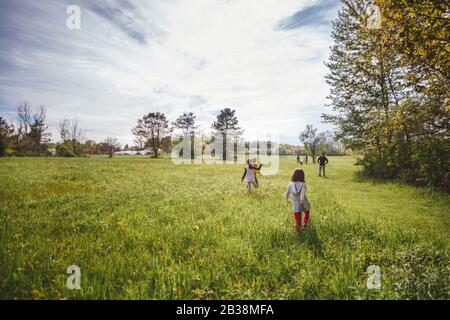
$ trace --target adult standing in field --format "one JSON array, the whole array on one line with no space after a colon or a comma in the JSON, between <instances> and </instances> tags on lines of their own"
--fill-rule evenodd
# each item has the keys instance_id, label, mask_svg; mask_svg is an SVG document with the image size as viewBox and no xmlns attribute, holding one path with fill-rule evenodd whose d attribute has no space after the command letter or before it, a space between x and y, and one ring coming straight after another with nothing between
<instances>
[{"instance_id":1,"label":"adult standing in field","mask_svg":"<svg viewBox=\"0 0 450 320\"><path fill-rule=\"evenodd\" d=\"M308 154L305 154L305 165L309 164L308 163Z\"/></svg>"},{"instance_id":2,"label":"adult standing in field","mask_svg":"<svg viewBox=\"0 0 450 320\"><path fill-rule=\"evenodd\" d=\"M325 152L323 152L321 156L318 158L319 168L319 176L321 177L323 171L323 177L327 176L326 175L325 172L325 168L329 161L327 157Z\"/></svg>"}]
</instances>

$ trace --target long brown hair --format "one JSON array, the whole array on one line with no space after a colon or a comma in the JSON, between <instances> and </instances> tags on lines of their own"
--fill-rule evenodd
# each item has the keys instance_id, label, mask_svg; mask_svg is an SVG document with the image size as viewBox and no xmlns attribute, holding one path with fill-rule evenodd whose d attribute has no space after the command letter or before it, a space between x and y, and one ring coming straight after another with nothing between
<instances>
[{"instance_id":1,"label":"long brown hair","mask_svg":"<svg viewBox=\"0 0 450 320\"><path fill-rule=\"evenodd\" d=\"M291 181L294 182L305 182L305 174L303 170L298 168L296 169L295 169L291 178Z\"/></svg>"}]
</instances>

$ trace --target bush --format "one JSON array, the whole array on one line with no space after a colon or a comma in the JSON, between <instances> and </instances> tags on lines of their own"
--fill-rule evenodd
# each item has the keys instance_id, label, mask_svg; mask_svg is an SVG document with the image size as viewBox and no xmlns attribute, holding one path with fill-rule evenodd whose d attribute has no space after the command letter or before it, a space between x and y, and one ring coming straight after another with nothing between
<instances>
[{"instance_id":1,"label":"bush","mask_svg":"<svg viewBox=\"0 0 450 320\"><path fill-rule=\"evenodd\" d=\"M395 173L393 168L389 166L387 160L382 158L378 158L376 155L370 154L366 154L362 159L358 160L357 164L363 166L364 170L364 174L373 177L381 179L391 179L395 177Z\"/></svg>"},{"instance_id":2,"label":"bush","mask_svg":"<svg viewBox=\"0 0 450 320\"><path fill-rule=\"evenodd\" d=\"M55 148L56 150L56 156L63 157L76 157L76 156L73 152L73 151L69 149L66 145L62 144L57 144Z\"/></svg>"},{"instance_id":3,"label":"bush","mask_svg":"<svg viewBox=\"0 0 450 320\"><path fill-rule=\"evenodd\" d=\"M418 165L417 174L422 182L427 186L433 187L450 193L450 170L448 157L450 150L450 142L446 139L439 139L435 137L427 137L420 140L420 147L418 147L414 156Z\"/></svg>"},{"instance_id":4,"label":"bush","mask_svg":"<svg viewBox=\"0 0 450 320\"><path fill-rule=\"evenodd\" d=\"M14 151L16 150L10 149L6 149L5 151L5 155L9 157L10 157L14 156L16 152Z\"/></svg>"},{"instance_id":5,"label":"bush","mask_svg":"<svg viewBox=\"0 0 450 320\"><path fill-rule=\"evenodd\" d=\"M1 137L0 138L0 157L5 157L6 155L6 143L5 138Z\"/></svg>"},{"instance_id":6,"label":"bush","mask_svg":"<svg viewBox=\"0 0 450 320\"><path fill-rule=\"evenodd\" d=\"M418 140L410 147L405 144L401 144L395 149L391 149L391 152L382 157L374 153L368 153L364 155L362 159L358 160L357 164L363 166L363 175L370 176L379 179L397 180L406 183L424 187L428 187L450 193L450 171L448 157L450 146L448 141L442 141L435 137L425 137Z\"/></svg>"}]
</instances>

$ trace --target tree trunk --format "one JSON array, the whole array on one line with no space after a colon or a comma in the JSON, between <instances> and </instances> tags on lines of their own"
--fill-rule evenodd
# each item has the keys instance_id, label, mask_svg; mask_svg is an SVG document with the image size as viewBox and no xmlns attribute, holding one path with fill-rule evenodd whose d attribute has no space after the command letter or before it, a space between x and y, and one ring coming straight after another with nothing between
<instances>
[{"instance_id":1,"label":"tree trunk","mask_svg":"<svg viewBox=\"0 0 450 320\"><path fill-rule=\"evenodd\" d=\"M222 153L223 151L222 159L224 162L227 161L227 147L226 134L222 134L223 139L222 140L223 144L223 148Z\"/></svg>"},{"instance_id":2,"label":"tree trunk","mask_svg":"<svg viewBox=\"0 0 450 320\"><path fill-rule=\"evenodd\" d=\"M6 137L4 137L0 136L0 157L5 157L6 153Z\"/></svg>"},{"instance_id":3,"label":"tree trunk","mask_svg":"<svg viewBox=\"0 0 450 320\"><path fill-rule=\"evenodd\" d=\"M315 148L311 148L311 153L313 160L313 164L317 163L316 162L316 150Z\"/></svg>"}]
</instances>

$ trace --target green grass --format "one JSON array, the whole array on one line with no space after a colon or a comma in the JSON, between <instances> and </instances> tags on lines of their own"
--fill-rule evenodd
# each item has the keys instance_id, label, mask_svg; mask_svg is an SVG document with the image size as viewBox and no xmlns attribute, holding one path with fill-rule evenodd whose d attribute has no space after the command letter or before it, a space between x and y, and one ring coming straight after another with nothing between
<instances>
[{"instance_id":1,"label":"green grass","mask_svg":"<svg viewBox=\"0 0 450 320\"><path fill-rule=\"evenodd\" d=\"M5 299L191 299L449 299L450 197L445 194L398 184L374 182L359 178L352 157L331 158L327 179L317 177L317 167L310 165L305 168L312 206L310 227L299 239L294 235L291 208L284 200L284 192L295 164L295 158L282 158L280 172L277 176L260 178L261 188L248 196L240 179L243 165L201 166L174 166L169 159L156 160L143 157L94 158L75 159L39 158L0 159L0 298ZM366 286L368 265L380 265L382 276L382 290L369 290ZM81 290L68 290L66 268L74 264L82 268Z\"/></svg>"}]
</instances>

